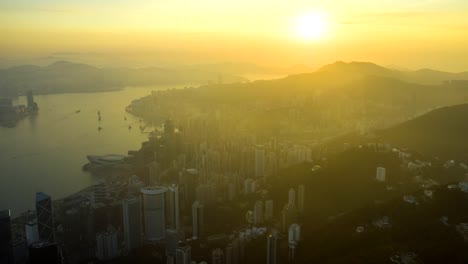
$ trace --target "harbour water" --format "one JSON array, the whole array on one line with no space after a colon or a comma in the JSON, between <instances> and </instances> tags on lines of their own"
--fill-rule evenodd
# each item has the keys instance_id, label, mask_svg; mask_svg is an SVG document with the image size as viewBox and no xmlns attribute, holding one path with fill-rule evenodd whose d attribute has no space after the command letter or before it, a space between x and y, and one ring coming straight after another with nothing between
<instances>
[{"instance_id":1,"label":"harbour water","mask_svg":"<svg viewBox=\"0 0 468 264\"><path fill-rule=\"evenodd\" d=\"M36 95L35 99L40 109L37 115L29 116L21 120L12 128L0 127L0 209L11 209L13 217L23 212L34 207L34 199L36 191L42 191L57 199L89 186L98 180L82 170L82 166L87 162L86 155L127 154L127 150L136 150L147 138L147 134L141 133L139 119L125 112L125 108L133 100L149 94L153 90L162 90L178 87L173 86L169 87L159 86L155 87L133 87L113 92L70 94ZM20 97L13 104L25 104L26 97ZM98 120L98 111L100 111L101 121ZM98 127L103 127L99 132Z\"/></svg>"}]
</instances>

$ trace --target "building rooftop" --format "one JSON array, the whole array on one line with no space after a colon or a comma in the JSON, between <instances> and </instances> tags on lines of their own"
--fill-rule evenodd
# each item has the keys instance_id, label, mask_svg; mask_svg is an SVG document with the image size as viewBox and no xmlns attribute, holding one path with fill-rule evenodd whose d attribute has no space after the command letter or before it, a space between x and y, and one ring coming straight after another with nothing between
<instances>
[{"instance_id":1,"label":"building rooftop","mask_svg":"<svg viewBox=\"0 0 468 264\"><path fill-rule=\"evenodd\" d=\"M48 199L50 199L50 196L42 192L37 192L36 195L36 202L38 202Z\"/></svg>"},{"instance_id":2,"label":"building rooftop","mask_svg":"<svg viewBox=\"0 0 468 264\"><path fill-rule=\"evenodd\" d=\"M160 194L164 193L168 191L168 188L164 186L149 186L142 188L141 191L143 194L152 195Z\"/></svg>"}]
</instances>

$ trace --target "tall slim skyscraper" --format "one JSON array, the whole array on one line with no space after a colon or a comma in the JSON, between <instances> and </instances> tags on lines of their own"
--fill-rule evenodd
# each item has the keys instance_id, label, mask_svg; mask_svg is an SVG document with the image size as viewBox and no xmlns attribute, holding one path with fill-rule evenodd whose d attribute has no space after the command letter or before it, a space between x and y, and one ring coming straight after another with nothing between
<instances>
[{"instance_id":1,"label":"tall slim skyscraper","mask_svg":"<svg viewBox=\"0 0 468 264\"><path fill-rule=\"evenodd\" d=\"M265 173L265 151L263 147L264 146L258 145L255 149L255 177L263 177Z\"/></svg>"},{"instance_id":2,"label":"tall slim skyscraper","mask_svg":"<svg viewBox=\"0 0 468 264\"><path fill-rule=\"evenodd\" d=\"M14 262L13 249L12 238L11 223L10 210L4 210L0 212L0 263L11 264L15 263Z\"/></svg>"},{"instance_id":3,"label":"tall slim skyscraper","mask_svg":"<svg viewBox=\"0 0 468 264\"><path fill-rule=\"evenodd\" d=\"M177 231L177 232L180 231L179 214L179 190L177 185L176 184L172 184L169 188L169 192L167 192L168 196L168 209L167 224L167 228L173 229Z\"/></svg>"},{"instance_id":4,"label":"tall slim skyscraper","mask_svg":"<svg viewBox=\"0 0 468 264\"><path fill-rule=\"evenodd\" d=\"M198 239L196 238L201 238L203 235L204 229L203 231L204 217L204 208L203 204L202 204L197 201L195 201L192 206L192 222L193 238Z\"/></svg>"},{"instance_id":5,"label":"tall slim skyscraper","mask_svg":"<svg viewBox=\"0 0 468 264\"><path fill-rule=\"evenodd\" d=\"M159 241L165 238L166 221L165 210L165 194L168 190L168 187L158 186L150 186L140 189L143 194L144 206L144 226L145 236L147 240L154 241Z\"/></svg>"},{"instance_id":6,"label":"tall slim skyscraper","mask_svg":"<svg viewBox=\"0 0 468 264\"><path fill-rule=\"evenodd\" d=\"M133 197L128 199L123 200L122 207L123 205L123 222L125 245L125 250L128 252L133 249L138 247L141 245L142 225L142 216L141 197Z\"/></svg>"},{"instance_id":7,"label":"tall slim skyscraper","mask_svg":"<svg viewBox=\"0 0 468 264\"><path fill-rule=\"evenodd\" d=\"M31 221L25 224L25 230L26 238L28 246L35 242L37 242L39 239L38 228L37 221Z\"/></svg>"},{"instance_id":8,"label":"tall slim skyscraper","mask_svg":"<svg viewBox=\"0 0 468 264\"><path fill-rule=\"evenodd\" d=\"M304 214L305 192L305 186L303 185L299 185L298 190L298 212L302 214L303 212Z\"/></svg>"},{"instance_id":9,"label":"tall slim skyscraper","mask_svg":"<svg viewBox=\"0 0 468 264\"><path fill-rule=\"evenodd\" d=\"M277 254L278 248L278 236L277 232L272 232L272 234L268 235L267 238L267 264L277 264L278 262L278 258Z\"/></svg>"},{"instance_id":10,"label":"tall slim skyscraper","mask_svg":"<svg viewBox=\"0 0 468 264\"><path fill-rule=\"evenodd\" d=\"M176 253L178 246L178 242L179 242L177 230L173 229L167 229L166 232L166 255L176 257Z\"/></svg>"},{"instance_id":11,"label":"tall slim skyscraper","mask_svg":"<svg viewBox=\"0 0 468 264\"><path fill-rule=\"evenodd\" d=\"M52 202L51 197L46 194L42 192L36 192L36 209L38 228L39 236L40 240L45 242L54 243L55 241L55 230L53 214L52 207Z\"/></svg>"},{"instance_id":12,"label":"tall slim skyscraper","mask_svg":"<svg viewBox=\"0 0 468 264\"><path fill-rule=\"evenodd\" d=\"M191 259L191 249L190 245L184 245L178 247L176 253L176 264L190 264L192 260Z\"/></svg>"}]
</instances>

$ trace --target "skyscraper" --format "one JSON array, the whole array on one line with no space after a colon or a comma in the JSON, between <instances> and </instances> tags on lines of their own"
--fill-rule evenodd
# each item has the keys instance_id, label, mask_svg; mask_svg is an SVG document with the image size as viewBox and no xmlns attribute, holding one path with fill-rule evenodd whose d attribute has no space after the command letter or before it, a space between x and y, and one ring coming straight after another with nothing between
<instances>
[{"instance_id":1,"label":"skyscraper","mask_svg":"<svg viewBox=\"0 0 468 264\"><path fill-rule=\"evenodd\" d=\"M258 145L255 149L255 177L263 177L265 173L265 151L263 147L264 146Z\"/></svg>"},{"instance_id":2,"label":"skyscraper","mask_svg":"<svg viewBox=\"0 0 468 264\"><path fill-rule=\"evenodd\" d=\"M51 264L57 264L61 263L60 259L58 255L58 248L57 244L55 244L41 241L39 242L33 243L29 248L29 263L32 264L42 264L46 263Z\"/></svg>"},{"instance_id":3,"label":"skyscraper","mask_svg":"<svg viewBox=\"0 0 468 264\"><path fill-rule=\"evenodd\" d=\"M177 232L180 231L179 214L179 190L177 185L176 184L172 184L169 188L169 192L167 192L168 196L168 207L167 226L168 228L176 230Z\"/></svg>"},{"instance_id":4,"label":"skyscraper","mask_svg":"<svg viewBox=\"0 0 468 264\"><path fill-rule=\"evenodd\" d=\"M304 213L305 194L305 186L303 185L299 185L298 190L298 212L302 214L303 213Z\"/></svg>"},{"instance_id":5,"label":"skyscraper","mask_svg":"<svg viewBox=\"0 0 468 264\"><path fill-rule=\"evenodd\" d=\"M377 167L376 172L376 180L382 182L384 182L386 179L386 169L383 167Z\"/></svg>"},{"instance_id":6,"label":"skyscraper","mask_svg":"<svg viewBox=\"0 0 468 264\"><path fill-rule=\"evenodd\" d=\"M133 197L128 199L123 200L123 222L125 245L125 250L128 252L133 249L138 247L141 245L142 223L142 218L141 197Z\"/></svg>"},{"instance_id":7,"label":"skyscraper","mask_svg":"<svg viewBox=\"0 0 468 264\"><path fill-rule=\"evenodd\" d=\"M159 186L151 186L140 189L143 194L144 204L144 222L145 236L147 240L154 241L159 241L165 238L166 221L165 212L165 194L168 190L167 187Z\"/></svg>"},{"instance_id":8,"label":"skyscraper","mask_svg":"<svg viewBox=\"0 0 468 264\"><path fill-rule=\"evenodd\" d=\"M277 250L278 246L278 236L277 232L272 232L272 234L268 235L267 238L267 264L277 264L278 262Z\"/></svg>"},{"instance_id":9,"label":"skyscraper","mask_svg":"<svg viewBox=\"0 0 468 264\"><path fill-rule=\"evenodd\" d=\"M45 242L54 243L55 241L55 231L53 215L52 208L52 202L51 197L46 194L42 192L36 192L36 209L38 228L39 236L40 240Z\"/></svg>"},{"instance_id":10,"label":"skyscraper","mask_svg":"<svg viewBox=\"0 0 468 264\"><path fill-rule=\"evenodd\" d=\"M37 242L39 239L38 228L37 221L31 221L25 224L25 230L26 238L28 246L35 242Z\"/></svg>"},{"instance_id":11,"label":"skyscraper","mask_svg":"<svg viewBox=\"0 0 468 264\"><path fill-rule=\"evenodd\" d=\"M12 238L11 223L10 210L2 210L4 211L0 211L0 263L10 264L14 264L13 249Z\"/></svg>"},{"instance_id":12,"label":"skyscraper","mask_svg":"<svg viewBox=\"0 0 468 264\"><path fill-rule=\"evenodd\" d=\"M166 255L170 255L171 256L176 257L176 253L178 246L178 240L179 242L177 230L173 229L167 229L166 232Z\"/></svg>"},{"instance_id":13,"label":"skyscraper","mask_svg":"<svg viewBox=\"0 0 468 264\"><path fill-rule=\"evenodd\" d=\"M195 201L192 206L192 223L193 237L194 239L201 238L203 235L204 229L203 231L204 217L204 208L203 204L202 204L197 201Z\"/></svg>"},{"instance_id":14,"label":"skyscraper","mask_svg":"<svg viewBox=\"0 0 468 264\"><path fill-rule=\"evenodd\" d=\"M191 259L191 247L188 245L178 246L176 253L176 264L190 264L192 260Z\"/></svg>"}]
</instances>

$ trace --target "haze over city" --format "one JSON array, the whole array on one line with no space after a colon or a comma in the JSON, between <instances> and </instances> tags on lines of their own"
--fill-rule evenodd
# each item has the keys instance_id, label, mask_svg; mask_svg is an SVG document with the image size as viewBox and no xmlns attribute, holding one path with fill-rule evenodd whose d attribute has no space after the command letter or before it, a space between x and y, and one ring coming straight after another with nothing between
<instances>
[{"instance_id":1,"label":"haze over city","mask_svg":"<svg viewBox=\"0 0 468 264\"><path fill-rule=\"evenodd\" d=\"M277 1L253 0L223 1L159 0L1 0L0 13L0 264L162 263L171 264L388 263L468 263L468 33L468 2L459 0L391 0Z\"/></svg>"}]
</instances>

